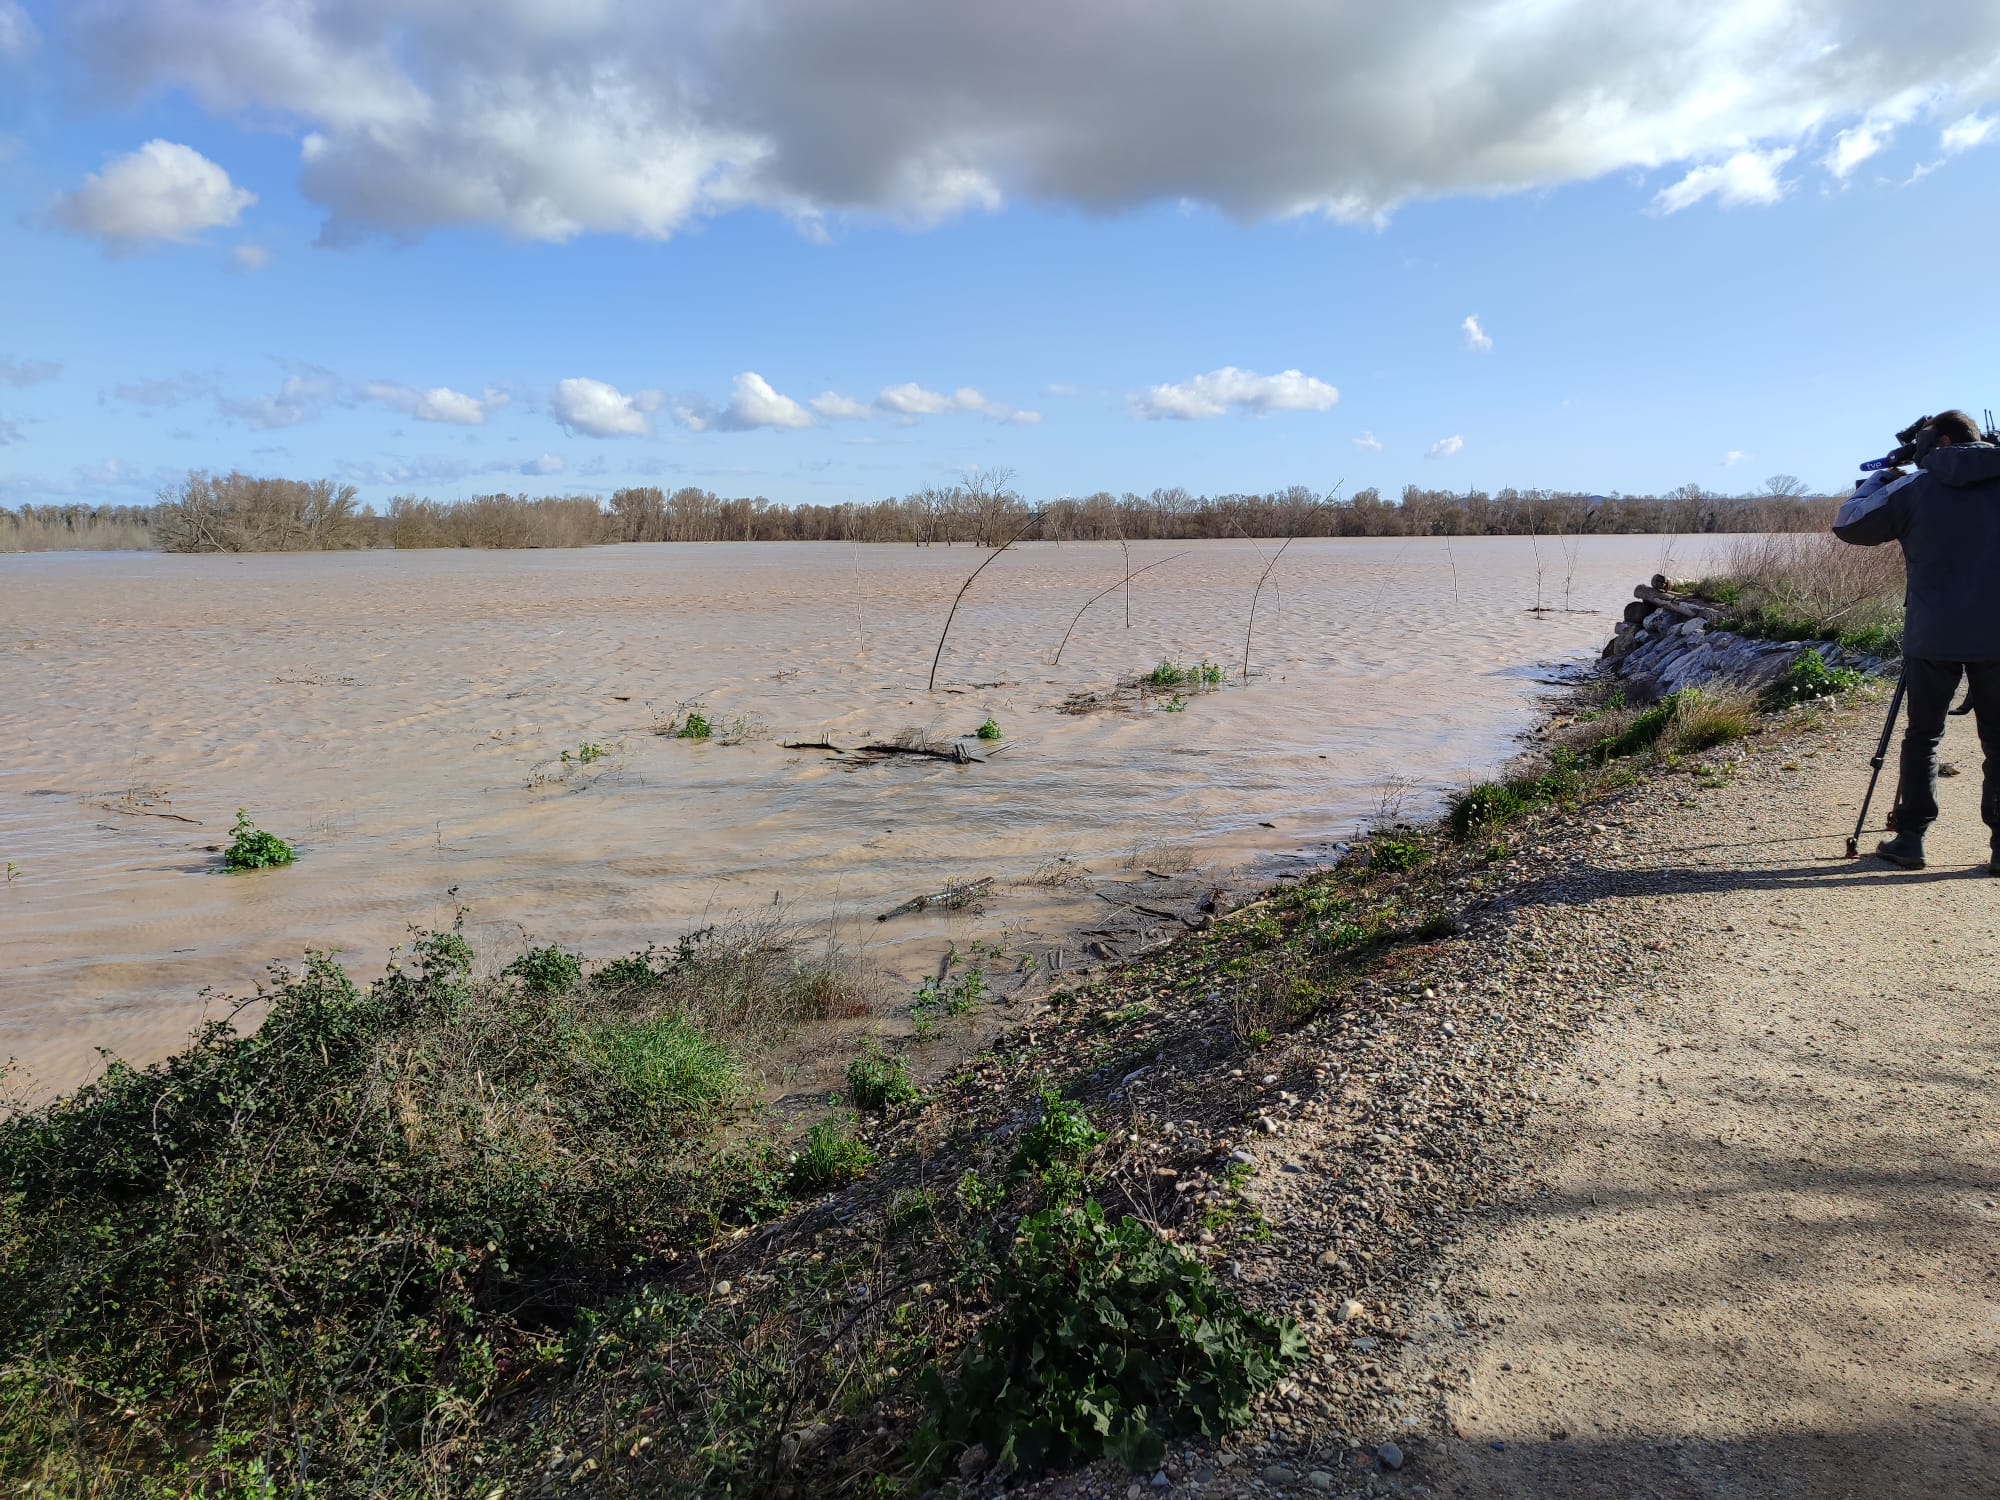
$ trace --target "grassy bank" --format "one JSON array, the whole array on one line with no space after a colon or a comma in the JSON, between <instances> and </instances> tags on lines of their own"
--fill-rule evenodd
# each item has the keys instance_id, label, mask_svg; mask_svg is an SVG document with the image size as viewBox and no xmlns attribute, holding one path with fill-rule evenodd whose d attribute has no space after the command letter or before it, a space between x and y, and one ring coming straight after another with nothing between
<instances>
[{"instance_id":1,"label":"grassy bank","mask_svg":"<svg viewBox=\"0 0 2000 1500\"><path fill-rule=\"evenodd\" d=\"M1892 656L1900 653L1905 579L1904 562L1899 547L1855 548L1824 532L1747 538L1733 545L1722 572L1695 585L1694 593L1730 611L1729 627L1744 634L1780 640L1828 640L1869 656Z\"/></svg>"},{"instance_id":2,"label":"grassy bank","mask_svg":"<svg viewBox=\"0 0 2000 1500\"><path fill-rule=\"evenodd\" d=\"M1176 1444L1236 1431L1309 1371L1303 1335L1275 1284L1234 1276L1274 1235L1247 1182L1248 1152L1321 1077L1364 1079L1381 1124L1355 1136L1352 1194L1306 1268L1330 1285L1392 1284L1483 1190L1482 1164L1516 1094L1440 1087L1384 1017L1467 956L1472 916L1532 868L1538 829L1657 777L1726 775L1715 754L1765 726L1753 706L1716 692L1636 713L1605 697L1559 717L1536 761L1463 797L1437 825L1382 829L1341 866L1282 889L1151 956L1062 991L983 1056L939 1078L879 1045L857 1055L844 1101L798 1140L737 1109L742 1077L776 1038L857 1005L851 976L819 947L778 926L740 926L600 966L545 947L485 973L458 932L418 934L385 976L364 988L324 956L273 982L261 1028L211 1027L186 1051L145 1071L114 1067L94 1086L0 1124L0 1476L32 1494L522 1494L586 1485L592 1493L899 1494L986 1473L1060 1468L1095 1459L1148 1469ZM1313 1351L1361 1360L1364 1320L1352 1314Z\"/></svg>"}]
</instances>

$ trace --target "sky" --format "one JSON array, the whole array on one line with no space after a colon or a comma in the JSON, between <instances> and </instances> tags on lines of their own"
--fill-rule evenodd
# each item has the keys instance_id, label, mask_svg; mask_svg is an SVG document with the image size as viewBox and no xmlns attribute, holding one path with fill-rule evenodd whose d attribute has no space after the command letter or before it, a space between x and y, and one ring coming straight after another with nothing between
<instances>
[{"instance_id":1,"label":"sky","mask_svg":"<svg viewBox=\"0 0 2000 1500\"><path fill-rule=\"evenodd\" d=\"M0 502L142 503L193 468L345 481L367 500L691 485L785 502L866 501L1001 468L1032 498L1110 491L1538 487L1645 494L1688 483L1734 494L1785 472L1830 492L1917 414L1999 404L2000 5L1939 0L1913 11L1873 0L1437 0L1396 6L1329 0L1010 0L1003 6L899 0L0 0Z\"/></svg>"}]
</instances>

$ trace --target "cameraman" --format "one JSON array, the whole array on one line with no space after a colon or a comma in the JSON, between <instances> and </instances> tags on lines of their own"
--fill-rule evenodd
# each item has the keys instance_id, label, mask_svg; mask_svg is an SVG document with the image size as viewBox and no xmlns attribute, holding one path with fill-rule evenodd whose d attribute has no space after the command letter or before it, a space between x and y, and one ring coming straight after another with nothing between
<instances>
[{"instance_id":1,"label":"cameraman","mask_svg":"<svg viewBox=\"0 0 2000 1500\"><path fill-rule=\"evenodd\" d=\"M1937 755L1952 697L1962 676L1969 678L1972 703L1985 759L1981 811L1993 844L1989 872L2000 877L2000 452L1964 412L1949 411L1927 420L1911 441L1917 473L1889 470L1868 476L1841 508L1832 530L1843 541L1868 547L1898 540L1908 567L1903 667L1909 717L1901 751L1901 780L1895 837L1878 845L1877 855L1903 869L1925 868L1924 835L1939 813L1936 797Z\"/></svg>"}]
</instances>

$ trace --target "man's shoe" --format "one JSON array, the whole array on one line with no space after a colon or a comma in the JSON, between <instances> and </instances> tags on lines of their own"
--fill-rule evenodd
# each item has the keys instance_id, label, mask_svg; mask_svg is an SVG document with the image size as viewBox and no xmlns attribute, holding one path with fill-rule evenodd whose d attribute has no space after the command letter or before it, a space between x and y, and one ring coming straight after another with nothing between
<instances>
[{"instance_id":1,"label":"man's shoe","mask_svg":"<svg viewBox=\"0 0 2000 1500\"><path fill-rule=\"evenodd\" d=\"M1989 874L2000 878L2000 846L1995 846L1989 865Z\"/></svg>"},{"instance_id":2,"label":"man's shoe","mask_svg":"<svg viewBox=\"0 0 2000 1500\"><path fill-rule=\"evenodd\" d=\"M1876 855L1891 864L1907 870L1921 870L1926 868L1922 833L1898 832L1893 839L1884 841L1878 844L1875 851Z\"/></svg>"}]
</instances>

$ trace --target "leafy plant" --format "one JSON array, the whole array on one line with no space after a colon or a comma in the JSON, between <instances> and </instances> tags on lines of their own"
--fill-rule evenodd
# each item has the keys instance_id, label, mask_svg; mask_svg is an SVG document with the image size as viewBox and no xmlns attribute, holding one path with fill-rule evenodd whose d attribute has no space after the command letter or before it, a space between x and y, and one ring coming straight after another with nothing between
<instances>
[{"instance_id":1,"label":"leafy plant","mask_svg":"<svg viewBox=\"0 0 2000 1500\"><path fill-rule=\"evenodd\" d=\"M1105 1139L1080 1106L1066 1099L1053 1086L1045 1085L1040 1090L1042 1113L1035 1123L1024 1132L1012 1159L1012 1171L1039 1171L1058 1166L1076 1166Z\"/></svg>"},{"instance_id":2,"label":"leafy plant","mask_svg":"<svg viewBox=\"0 0 2000 1500\"><path fill-rule=\"evenodd\" d=\"M584 741L574 753L566 749L562 751L560 758L565 764L573 760L586 765L611 754L609 748L594 742Z\"/></svg>"},{"instance_id":3,"label":"leafy plant","mask_svg":"<svg viewBox=\"0 0 2000 1500\"><path fill-rule=\"evenodd\" d=\"M1777 711L1798 704L1835 696L1858 687L1863 680L1863 674L1856 670L1830 668L1819 651L1808 649L1800 652L1783 677L1766 690L1760 704L1768 711Z\"/></svg>"},{"instance_id":4,"label":"leafy plant","mask_svg":"<svg viewBox=\"0 0 2000 1500\"><path fill-rule=\"evenodd\" d=\"M239 808L233 830L233 842L224 850L223 861L226 868L232 870L247 870L288 866L294 862L297 853L292 845L274 835L256 828L245 810Z\"/></svg>"},{"instance_id":5,"label":"leafy plant","mask_svg":"<svg viewBox=\"0 0 2000 1500\"><path fill-rule=\"evenodd\" d=\"M954 976L926 980L914 995L909 1011L918 1037L928 1039L937 1035L944 1019L971 1013L986 996L985 975L979 968L968 968Z\"/></svg>"},{"instance_id":6,"label":"leafy plant","mask_svg":"<svg viewBox=\"0 0 2000 1500\"><path fill-rule=\"evenodd\" d=\"M925 1373L933 1414L918 1438L919 1455L934 1470L975 1442L983 1446L1000 1471L1031 1475L1107 1456L1140 1473L1161 1463L1168 1439L1192 1433L1219 1439L1249 1422L1252 1399L1306 1353L1298 1326L1248 1311L1197 1261L1132 1217L1109 1223L1097 1202L1046 1210L1027 1219L990 1285L996 1308L960 1361L955 1384L934 1369Z\"/></svg>"},{"instance_id":7,"label":"leafy plant","mask_svg":"<svg viewBox=\"0 0 2000 1500\"><path fill-rule=\"evenodd\" d=\"M916 1101L919 1095L903 1060L888 1053L871 1041L850 1063L846 1071L847 1098L855 1108L872 1111L881 1111Z\"/></svg>"},{"instance_id":8,"label":"leafy plant","mask_svg":"<svg viewBox=\"0 0 2000 1500\"><path fill-rule=\"evenodd\" d=\"M828 1121L812 1126L793 1159L789 1179L791 1190L801 1196L822 1192L858 1180L877 1160L873 1150L853 1133L851 1123L846 1121Z\"/></svg>"},{"instance_id":9,"label":"leafy plant","mask_svg":"<svg viewBox=\"0 0 2000 1500\"><path fill-rule=\"evenodd\" d=\"M689 709L679 726L675 731L674 737L686 740L708 740L713 733L713 726L699 706Z\"/></svg>"},{"instance_id":10,"label":"leafy plant","mask_svg":"<svg viewBox=\"0 0 2000 1500\"><path fill-rule=\"evenodd\" d=\"M1000 726L995 718L989 715L976 731L976 737L983 741L997 741L1003 738L1003 733Z\"/></svg>"},{"instance_id":11,"label":"leafy plant","mask_svg":"<svg viewBox=\"0 0 2000 1500\"><path fill-rule=\"evenodd\" d=\"M580 956L555 945L525 950L502 970L503 976L519 979L526 994L539 998L555 998L571 994L582 982L583 968Z\"/></svg>"},{"instance_id":12,"label":"leafy plant","mask_svg":"<svg viewBox=\"0 0 2000 1500\"><path fill-rule=\"evenodd\" d=\"M1430 857L1421 845L1413 841L1377 837L1369 846L1369 863L1371 867L1391 872L1407 872L1423 864Z\"/></svg>"}]
</instances>

